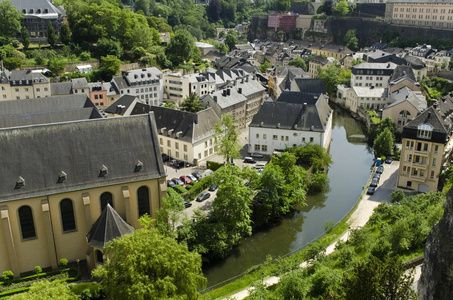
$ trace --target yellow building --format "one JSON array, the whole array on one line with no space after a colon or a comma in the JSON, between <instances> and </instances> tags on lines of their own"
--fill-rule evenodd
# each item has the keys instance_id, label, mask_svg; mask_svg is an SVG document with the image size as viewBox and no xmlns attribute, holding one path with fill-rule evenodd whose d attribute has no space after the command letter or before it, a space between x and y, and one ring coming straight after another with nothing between
<instances>
[{"instance_id":1,"label":"yellow building","mask_svg":"<svg viewBox=\"0 0 453 300\"><path fill-rule=\"evenodd\" d=\"M0 149L3 159L0 175L0 265L0 272L12 270L16 276L24 272L32 270L36 266L56 268L60 259L65 258L71 261L87 259L89 267L94 267L96 263L103 263L102 249L97 249L87 243L87 235L104 209L109 203L123 220L135 228L139 227L138 217L146 213L154 217L161 204L161 199L166 193L165 173L160 153L154 115L150 114L129 117L100 119L0 129Z\"/></svg>"},{"instance_id":2,"label":"yellow building","mask_svg":"<svg viewBox=\"0 0 453 300\"><path fill-rule=\"evenodd\" d=\"M49 79L39 72L34 72L31 70L17 70L9 71L4 68L0 75L0 100L14 100L38 98L48 97L51 95Z\"/></svg>"},{"instance_id":3,"label":"yellow building","mask_svg":"<svg viewBox=\"0 0 453 300\"><path fill-rule=\"evenodd\" d=\"M443 163L449 155L451 148L449 139L450 133L447 128L441 115L432 105L403 128L401 158L398 176L398 186L421 192L437 191L439 176L441 172Z\"/></svg>"}]
</instances>

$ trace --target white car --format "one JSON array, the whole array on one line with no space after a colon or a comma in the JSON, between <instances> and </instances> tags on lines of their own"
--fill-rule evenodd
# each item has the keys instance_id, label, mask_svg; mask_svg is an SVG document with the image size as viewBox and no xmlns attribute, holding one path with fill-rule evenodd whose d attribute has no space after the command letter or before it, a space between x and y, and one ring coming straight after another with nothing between
<instances>
[{"instance_id":1,"label":"white car","mask_svg":"<svg viewBox=\"0 0 453 300\"><path fill-rule=\"evenodd\" d=\"M258 163L253 166L255 169L263 169L264 168L266 164L264 163Z\"/></svg>"}]
</instances>

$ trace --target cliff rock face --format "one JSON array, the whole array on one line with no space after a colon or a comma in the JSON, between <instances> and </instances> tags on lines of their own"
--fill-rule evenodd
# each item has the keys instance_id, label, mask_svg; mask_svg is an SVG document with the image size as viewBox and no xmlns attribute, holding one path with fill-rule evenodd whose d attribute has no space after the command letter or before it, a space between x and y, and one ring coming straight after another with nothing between
<instances>
[{"instance_id":1,"label":"cliff rock face","mask_svg":"<svg viewBox=\"0 0 453 300\"><path fill-rule=\"evenodd\" d=\"M443 216L439 222L432 229L427 239L424 257L424 263L422 267L422 272L418 286L418 292L421 300L448 300L453 298L453 188L448 192L445 207L445 211Z\"/></svg>"}]
</instances>

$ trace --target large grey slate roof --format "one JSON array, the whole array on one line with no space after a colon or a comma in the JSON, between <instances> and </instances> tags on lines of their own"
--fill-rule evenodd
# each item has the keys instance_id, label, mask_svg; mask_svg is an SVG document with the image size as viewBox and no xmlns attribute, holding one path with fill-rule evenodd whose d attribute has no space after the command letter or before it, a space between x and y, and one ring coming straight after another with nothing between
<instances>
[{"instance_id":1,"label":"large grey slate roof","mask_svg":"<svg viewBox=\"0 0 453 300\"><path fill-rule=\"evenodd\" d=\"M318 102L305 105L301 104L289 103L277 101L278 102L264 102L258 112L254 117L249 126L250 127L277 128L304 131L324 132L326 129L326 122L331 110L327 103L324 99L320 99Z\"/></svg>"},{"instance_id":2,"label":"large grey slate roof","mask_svg":"<svg viewBox=\"0 0 453 300\"><path fill-rule=\"evenodd\" d=\"M228 108L240 103L244 102L245 103L247 99L243 94L238 93L238 92L235 88L232 88L228 89L221 90L205 96L200 100L202 100L204 105L207 106L207 103L215 103L222 109ZM227 90L231 91L229 95L225 95L225 90Z\"/></svg>"},{"instance_id":3,"label":"large grey slate roof","mask_svg":"<svg viewBox=\"0 0 453 300\"><path fill-rule=\"evenodd\" d=\"M51 1L45 0L13 0L11 1L16 8L22 12L25 8L27 14L35 15L40 16L45 16L44 11L45 9L49 10L47 14L56 14L61 15L62 13L55 7ZM40 9L42 13L37 13L38 9ZM33 9L33 12L30 11L30 9Z\"/></svg>"},{"instance_id":4,"label":"large grey slate roof","mask_svg":"<svg viewBox=\"0 0 453 300\"><path fill-rule=\"evenodd\" d=\"M36 72L32 72L29 68L28 70L13 70L11 71L5 70L2 72L2 76L0 78L1 79L0 83L6 83L16 81L16 85L17 83L18 85L20 80L25 85L26 83L24 82L28 81L27 85L31 85L33 83L48 83L50 82L48 78L41 73Z\"/></svg>"},{"instance_id":5,"label":"large grey slate roof","mask_svg":"<svg viewBox=\"0 0 453 300\"><path fill-rule=\"evenodd\" d=\"M406 78L414 82L416 82L416 78L412 68L410 66L404 65L400 65L395 68L395 69L392 76L391 75L390 81L394 81L398 80L402 78Z\"/></svg>"},{"instance_id":6,"label":"large grey slate roof","mask_svg":"<svg viewBox=\"0 0 453 300\"><path fill-rule=\"evenodd\" d=\"M82 78L77 78L70 80L72 81L73 87L74 89L85 88L89 88L88 82L86 78L84 77Z\"/></svg>"},{"instance_id":7,"label":"large grey slate roof","mask_svg":"<svg viewBox=\"0 0 453 300\"><path fill-rule=\"evenodd\" d=\"M50 195L111 185L161 178L165 177L155 124L154 115L150 114L127 117L99 119L12 128L0 130L0 151L3 160L0 170L0 201L5 201ZM16 183L20 176L25 180L25 185L21 188L17 188ZM67 179L58 183L59 175L63 170L67 175ZM138 161L142 162L144 167L140 170L135 169ZM107 169L108 173L104 176L100 173L104 165Z\"/></svg>"},{"instance_id":8,"label":"large grey slate roof","mask_svg":"<svg viewBox=\"0 0 453 300\"><path fill-rule=\"evenodd\" d=\"M322 79L316 78L296 78L295 81L298 87L300 92L308 93L321 94L326 94L326 92Z\"/></svg>"},{"instance_id":9,"label":"large grey slate roof","mask_svg":"<svg viewBox=\"0 0 453 300\"><path fill-rule=\"evenodd\" d=\"M4 101L0 101L0 128L4 128L52 123L102 118L103 116L87 96L83 94L66 96L48 97L31 99Z\"/></svg>"},{"instance_id":10,"label":"large grey slate roof","mask_svg":"<svg viewBox=\"0 0 453 300\"><path fill-rule=\"evenodd\" d=\"M156 123L159 133L162 128L166 128L164 135L172 138L176 138L182 141L190 143L194 143L214 134L215 130L215 124L218 122L219 118L211 107L197 113L188 112L159 106L150 106L155 115ZM172 133L169 136L168 131L173 129ZM178 138L177 136L177 132L182 132Z\"/></svg>"},{"instance_id":11,"label":"large grey slate roof","mask_svg":"<svg viewBox=\"0 0 453 300\"><path fill-rule=\"evenodd\" d=\"M108 242L116 238L118 238L126 234L132 234L136 230L132 226L122 219L116 211L108 203L102 213L93 225L87 235L87 240L89 245L99 248L103 249Z\"/></svg>"},{"instance_id":12,"label":"large grey slate roof","mask_svg":"<svg viewBox=\"0 0 453 300\"><path fill-rule=\"evenodd\" d=\"M405 101L407 101L413 105L420 112L427 108L427 103L425 98L420 91L412 91L407 87L405 86L395 91L390 95L390 97L387 108L388 107L389 108L397 105Z\"/></svg>"},{"instance_id":13,"label":"large grey slate roof","mask_svg":"<svg viewBox=\"0 0 453 300\"><path fill-rule=\"evenodd\" d=\"M51 94L52 96L63 95L68 95L73 94L72 86L72 82L66 82L62 83L52 83L50 84Z\"/></svg>"}]
</instances>

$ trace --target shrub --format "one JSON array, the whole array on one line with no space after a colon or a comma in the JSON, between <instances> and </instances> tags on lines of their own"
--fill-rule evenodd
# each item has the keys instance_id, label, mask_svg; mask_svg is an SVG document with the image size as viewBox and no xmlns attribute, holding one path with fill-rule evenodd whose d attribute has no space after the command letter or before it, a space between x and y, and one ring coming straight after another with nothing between
<instances>
[{"instance_id":1,"label":"shrub","mask_svg":"<svg viewBox=\"0 0 453 300\"><path fill-rule=\"evenodd\" d=\"M326 233L330 233L333 229L335 225L335 223L334 222L330 220L326 220L325 222L324 229Z\"/></svg>"},{"instance_id":2,"label":"shrub","mask_svg":"<svg viewBox=\"0 0 453 300\"><path fill-rule=\"evenodd\" d=\"M214 171L215 171L224 165L225 164L211 161L207 161L206 165L208 169L210 169Z\"/></svg>"},{"instance_id":3,"label":"shrub","mask_svg":"<svg viewBox=\"0 0 453 300\"><path fill-rule=\"evenodd\" d=\"M35 274L39 274L42 273L42 268L39 266L35 266L34 271Z\"/></svg>"},{"instance_id":4,"label":"shrub","mask_svg":"<svg viewBox=\"0 0 453 300\"><path fill-rule=\"evenodd\" d=\"M208 188L212 183L212 176L208 176L201 179L201 180L197 182L190 188L188 192L189 196L187 196L191 199L195 197L204 190Z\"/></svg>"},{"instance_id":5,"label":"shrub","mask_svg":"<svg viewBox=\"0 0 453 300\"><path fill-rule=\"evenodd\" d=\"M64 258L62 258L59 262L60 266L65 267L67 266L68 262L68 260Z\"/></svg>"},{"instance_id":6,"label":"shrub","mask_svg":"<svg viewBox=\"0 0 453 300\"><path fill-rule=\"evenodd\" d=\"M87 61L91 59L91 57L90 52L86 51L82 52L80 55L80 59L84 61Z\"/></svg>"},{"instance_id":7,"label":"shrub","mask_svg":"<svg viewBox=\"0 0 453 300\"><path fill-rule=\"evenodd\" d=\"M322 191L326 185L328 181L328 176L324 173L314 173L310 178L308 184L308 193L313 194L317 193Z\"/></svg>"},{"instance_id":8,"label":"shrub","mask_svg":"<svg viewBox=\"0 0 453 300\"><path fill-rule=\"evenodd\" d=\"M176 185L173 189L179 193L182 194L187 193L187 190L183 187L179 185Z\"/></svg>"},{"instance_id":9,"label":"shrub","mask_svg":"<svg viewBox=\"0 0 453 300\"><path fill-rule=\"evenodd\" d=\"M14 278L14 275L12 271L10 270L6 271L5 270L2 274L3 281L4 280L10 280Z\"/></svg>"}]
</instances>

